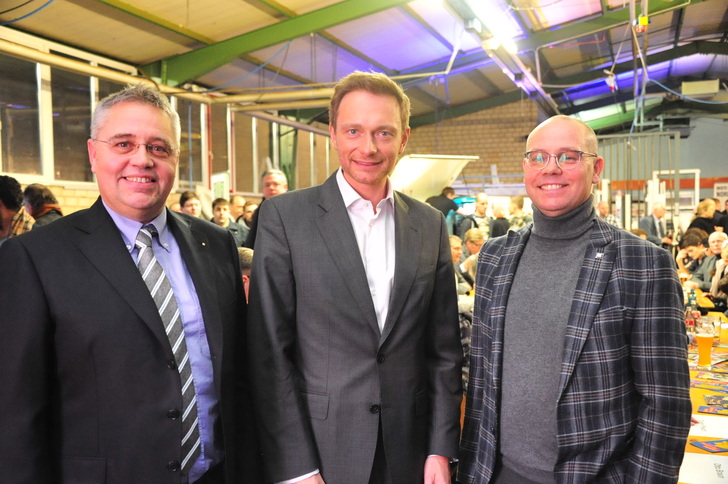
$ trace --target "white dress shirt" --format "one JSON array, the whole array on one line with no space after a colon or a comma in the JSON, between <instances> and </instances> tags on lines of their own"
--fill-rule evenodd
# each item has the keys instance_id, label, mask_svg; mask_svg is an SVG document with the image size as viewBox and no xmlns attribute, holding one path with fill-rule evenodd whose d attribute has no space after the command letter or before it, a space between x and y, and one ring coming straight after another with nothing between
<instances>
[{"instance_id":1,"label":"white dress shirt","mask_svg":"<svg viewBox=\"0 0 728 484\"><path fill-rule=\"evenodd\" d=\"M349 184L340 169L335 176L351 222L365 269L379 327L381 334L387 317L395 269L395 231L393 190L388 182L386 197L379 202L375 210L370 202L362 198Z\"/></svg>"}]
</instances>

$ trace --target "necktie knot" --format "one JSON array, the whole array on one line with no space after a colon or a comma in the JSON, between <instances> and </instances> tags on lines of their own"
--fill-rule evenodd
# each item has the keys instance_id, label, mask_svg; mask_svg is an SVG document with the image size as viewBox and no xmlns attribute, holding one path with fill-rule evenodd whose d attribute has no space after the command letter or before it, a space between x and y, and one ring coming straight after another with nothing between
<instances>
[{"instance_id":1,"label":"necktie knot","mask_svg":"<svg viewBox=\"0 0 728 484\"><path fill-rule=\"evenodd\" d=\"M139 249L149 247L152 245L152 241L154 236L159 236L155 226L152 224L144 224L141 228L138 233L136 239L136 247Z\"/></svg>"}]
</instances>

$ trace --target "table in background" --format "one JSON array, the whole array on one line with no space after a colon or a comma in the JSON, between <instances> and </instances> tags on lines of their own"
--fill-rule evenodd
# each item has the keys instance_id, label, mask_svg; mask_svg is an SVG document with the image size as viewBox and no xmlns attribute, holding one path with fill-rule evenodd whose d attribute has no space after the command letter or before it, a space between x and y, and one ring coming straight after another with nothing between
<instances>
[{"instance_id":1,"label":"table in background","mask_svg":"<svg viewBox=\"0 0 728 484\"><path fill-rule=\"evenodd\" d=\"M728 452L714 453L704 450L691 444L692 442L728 439L728 416L702 413L698 413L698 407L706 405L704 395L719 394L728 397L728 393L719 393L713 390L690 387L690 393L693 410L693 416L701 422L692 426L686 447L686 452L681 469L679 483L684 484L701 484L728 483ZM721 345L713 348L713 354L728 357L728 345ZM709 316L728 322L726 316L718 312L710 312ZM691 383L695 382L698 371L691 367ZM728 373L721 373L727 376ZM701 384L705 380L700 380Z\"/></svg>"}]
</instances>

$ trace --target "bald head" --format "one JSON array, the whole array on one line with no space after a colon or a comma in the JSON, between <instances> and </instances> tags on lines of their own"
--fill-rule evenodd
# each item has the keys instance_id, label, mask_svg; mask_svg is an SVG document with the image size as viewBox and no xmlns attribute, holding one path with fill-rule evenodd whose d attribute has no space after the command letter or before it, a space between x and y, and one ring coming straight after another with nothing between
<instances>
[{"instance_id":1,"label":"bald head","mask_svg":"<svg viewBox=\"0 0 728 484\"><path fill-rule=\"evenodd\" d=\"M476 194L475 201L475 214L479 217L485 217L487 211L488 205L488 199L487 195L483 192Z\"/></svg>"},{"instance_id":2,"label":"bald head","mask_svg":"<svg viewBox=\"0 0 728 484\"><path fill-rule=\"evenodd\" d=\"M539 124L529 135L527 139L527 149L531 151L531 143L534 136L538 135L541 130L548 128L555 124L571 124L575 129L579 131L579 137L582 142L582 150L587 152L598 153L598 143L596 135L592 128L584 122L572 117L564 115L556 115Z\"/></svg>"},{"instance_id":3,"label":"bald head","mask_svg":"<svg viewBox=\"0 0 728 484\"><path fill-rule=\"evenodd\" d=\"M600 217L605 217L609 212L609 203L606 201L600 201L597 205L597 207Z\"/></svg>"}]
</instances>

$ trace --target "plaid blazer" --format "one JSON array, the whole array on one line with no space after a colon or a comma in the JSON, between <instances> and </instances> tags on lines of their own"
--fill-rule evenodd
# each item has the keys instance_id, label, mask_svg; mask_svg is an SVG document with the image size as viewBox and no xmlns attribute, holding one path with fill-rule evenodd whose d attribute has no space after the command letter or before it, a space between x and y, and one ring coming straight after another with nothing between
<instances>
[{"instance_id":1,"label":"plaid blazer","mask_svg":"<svg viewBox=\"0 0 728 484\"><path fill-rule=\"evenodd\" d=\"M592 230L590 244L585 254L570 311L560 378L557 408L559 456L554 470L557 483L676 483L689 431L691 410L685 329L683 319L683 298L674 263L668 252L598 219ZM487 242L480 252L477 271L475 308L472 332L470 372L458 477L461 483L488 483L492 476L498 451L499 405L501 386L504 325L507 301L516 270L532 225Z\"/></svg>"}]
</instances>

